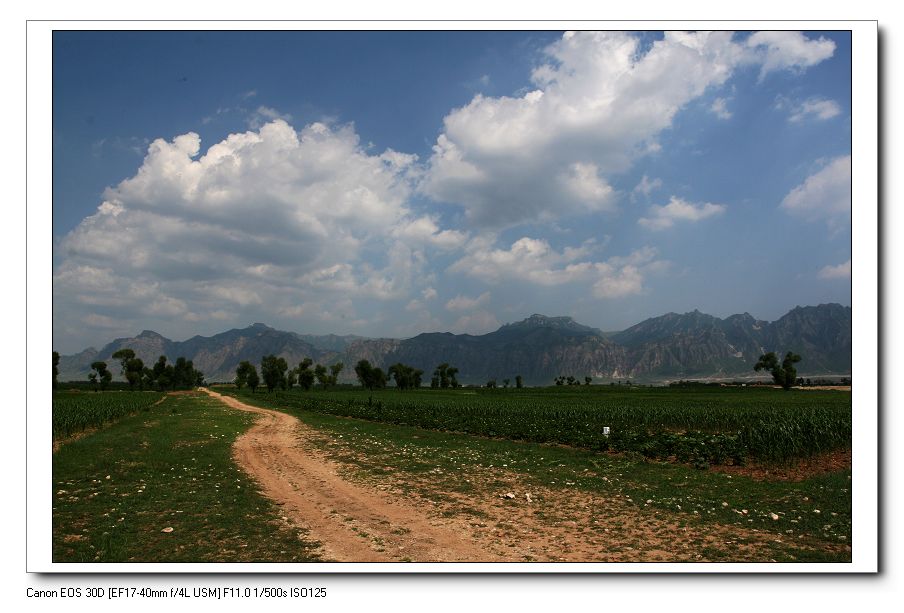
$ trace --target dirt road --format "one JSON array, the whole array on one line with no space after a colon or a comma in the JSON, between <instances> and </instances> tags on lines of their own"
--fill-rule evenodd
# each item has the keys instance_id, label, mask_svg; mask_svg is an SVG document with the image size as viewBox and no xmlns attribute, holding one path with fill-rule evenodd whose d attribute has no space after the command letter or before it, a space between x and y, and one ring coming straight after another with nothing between
<instances>
[{"instance_id":1,"label":"dirt road","mask_svg":"<svg viewBox=\"0 0 904 613\"><path fill-rule=\"evenodd\" d=\"M230 407L260 415L254 425L234 442L233 455L237 463L259 483L263 494L281 506L283 518L309 531L310 538L320 542L324 560L358 562L411 561L419 562L444 561L499 561L504 559L480 547L453 525L443 525L409 501L391 498L379 492L367 490L342 478L333 464L306 441L312 436L311 429L289 414L247 405L234 398L204 389L207 393Z\"/></svg>"}]
</instances>

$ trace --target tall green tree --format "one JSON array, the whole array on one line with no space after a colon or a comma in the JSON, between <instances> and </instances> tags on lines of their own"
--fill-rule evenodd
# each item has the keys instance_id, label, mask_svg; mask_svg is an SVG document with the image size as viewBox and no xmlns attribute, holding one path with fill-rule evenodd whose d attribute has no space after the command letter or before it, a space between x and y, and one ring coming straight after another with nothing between
<instances>
[{"instance_id":1,"label":"tall green tree","mask_svg":"<svg viewBox=\"0 0 904 613\"><path fill-rule=\"evenodd\" d=\"M134 388L137 384L140 390L144 390L143 381L144 365L142 359L134 357L127 361L126 368L126 378L131 388Z\"/></svg>"},{"instance_id":2,"label":"tall green tree","mask_svg":"<svg viewBox=\"0 0 904 613\"><path fill-rule=\"evenodd\" d=\"M399 390L416 389L421 386L421 378L423 374L422 370L400 363L396 363L388 368L387 376L395 380L396 386Z\"/></svg>"},{"instance_id":3,"label":"tall green tree","mask_svg":"<svg viewBox=\"0 0 904 613\"><path fill-rule=\"evenodd\" d=\"M260 383L260 379L258 375L257 369L252 365L252 366L248 374L248 385L251 389L254 394L256 390Z\"/></svg>"},{"instance_id":4,"label":"tall green tree","mask_svg":"<svg viewBox=\"0 0 904 613\"><path fill-rule=\"evenodd\" d=\"M754 366L754 370L758 372L762 370L766 370L770 372L775 383L783 387L783 389L788 390L796 383L797 377L797 372L794 364L801 361L802 357L789 351L780 364L776 352L770 352L762 355Z\"/></svg>"},{"instance_id":5,"label":"tall green tree","mask_svg":"<svg viewBox=\"0 0 904 613\"><path fill-rule=\"evenodd\" d=\"M330 387L335 387L338 383L338 377L341 372L344 368L344 364L341 362L337 362L328 367L330 368L329 383Z\"/></svg>"},{"instance_id":6,"label":"tall green tree","mask_svg":"<svg viewBox=\"0 0 904 613\"><path fill-rule=\"evenodd\" d=\"M314 372L310 368L314 362L309 358L304 358L299 364L296 369L298 384L304 391L310 390L313 386L315 378Z\"/></svg>"},{"instance_id":7,"label":"tall green tree","mask_svg":"<svg viewBox=\"0 0 904 613\"><path fill-rule=\"evenodd\" d=\"M521 375L520 374L516 376L515 380L516 388L520 389L521 388L523 387L523 379Z\"/></svg>"},{"instance_id":8,"label":"tall green tree","mask_svg":"<svg viewBox=\"0 0 904 613\"><path fill-rule=\"evenodd\" d=\"M441 363L435 370L432 377L437 381L435 386L432 379L431 383L431 387L438 387L444 389L451 387L456 388L460 386L456 378L459 369L451 366L447 363Z\"/></svg>"},{"instance_id":9,"label":"tall green tree","mask_svg":"<svg viewBox=\"0 0 904 613\"><path fill-rule=\"evenodd\" d=\"M59 364L60 356L57 351L53 351L53 389L56 389L58 387L58 383L57 379L59 372L58 366Z\"/></svg>"},{"instance_id":10,"label":"tall green tree","mask_svg":"<svg viewBox=\"0 0 904 613\"><path fill-rule=\"evenodd\" d=\"M261 376L268 392L272 392L273 388L280 387L285 388L285 374L288 369L288 366L284 358L275 356L271 354L262 358L261 367Z\"/></svg>"},{"instance_id":11,"label":"tall green tree","mask_svg":"<svg viewBox=\"0 0 904 613\"><path fill-rule=\"evenodd\" d=\"M96 361L91 364L91 368L94 372L89 377L90 381L95 384L95 391L97 391L96 385L99 380L101 392L102 391L106 390L112 380L112 373L108 370L106 362L102 361Z\"/></svg>"},{"instance_id":12,"label":"tall green tree","mask_svg":"<svg viewBox=\"0 0 904 613\"><path fill-rule=\"evenodd\" d=\"M130 389L134 389L136 385L142 390L144 386L144 362L139 358L137 358L135 352L129 348L122 348L114 353L111 357L119 361L121 366L121 375L125 378L129 385Z\"/></svg>"},{"instance_id":13,"label":"tall green tree","mask_svg":"<svg viewBox=\"0 0 904 613\"><path fill-rule=\"evenodd\" d=\"M374 367L371 374L371 379L372 385L371 389L384 389L387 385L388 381L388 377L386 373L379 367Z\"/></svg>"},{"instance_id":14,"label":"tall green tree","mask_svg":"<svg viewBox=\"0 0 904 613\"><path fill-rule=\"evenodd\" d=\"M371 389L370 385L373 367L367 359L361 359L356 365L354 369L358 380L361 385L367 389Z\"/></svg>"},{"instance_id":15,"label":"tall green tree","mask_svg":"<svg viewBox=\"0 0 904 613\"><path fill-rule=\"evenodd\" d=\"M316 364L314 370L314 374L318 382L322 388L326 389L329 385L329 377L328 372L326 367L320 364Z\"/></svg>"},{"instance_id":16,"label":"tall green tree","mask_svg":"<svg viewBox=\"0 0 904 613\"><path fill-rule=\"evenodd\" d=\"M135 352L129 348L121 348L112 354L112 358L120 362L121 368L121 375L125 376L127 369L128 360L135 358Z\"/></svg>"},{"instance_id":17,"label":"tall green tree","mask_svg":"<svg viewBox=\"0 0 904 613\"><path fill-rule=\"evenodd\" d=\"M156 379L158 387L162 391L169 389L175 389L176 379L173 364L165 364Z\"/></svg>"},{"instance_id":18,"label":"tall green tree","mask_svg":"<svg viewBox=\"0 0 904 613\"><path fill-rule=\"evenodd\" d=\"M248 384L250 372L255 367L248 361L241 361L237 367L234 382L237 388L241 389Z\"/></svg>"},{"instance_id":19,"label":"tall green tree","mask_svg":"<svg viewBox=\"0 0 904 613\"><path fill-rule=\"evenodd\" d=\"M362 386L369 390L382 389L386 387L387 379L387 374L378 367L374 367L365 359L361 359L355 367L355 372L358 379Z\"/></svg>"},{"instance_id":20,"label":"tall green tree","mask_svg":"<svg viewBox=\"0 0 904 613\"><path fill-rule=\"evenodd\" d=\"M456 376L460 370L456 367L449 367L447 370L447 374L449 378L449 386L454 389L460 387L459 383Z\"/></svg>"},{"instance_id":21,"label":"tall green tree","mask_svg":"<svg viewBox=\"0 0 904 613\"><path fill-rule=\"evenodd\" d=\"M141 385L142 389L152 389L156 381L153 369L145 366L142 371L141 381Z\"/></svg>"},{"instance_id":22,"label":"tall green tree","mask_svg":"<svg viewBox=\"0 0 904 613\"><path fill-rule=\"evenodd\" d=\"M154 381L161 391L167 389L170 384L170 380L166 377L167 359L165 355L160 355L152 368Z\"/></svg>"},{"instance_id":23,"label":"tall green tree","mask_svg":"<svg viewBox=\"0 0 904 613\"><path fill-rule=\"evenodd\" d=\"M176 361L174 365L174 377L173 386L181 388L189 388L194 386L195 378L195 372L192 361L180 356Z\"/></svg>"}]
</instances>

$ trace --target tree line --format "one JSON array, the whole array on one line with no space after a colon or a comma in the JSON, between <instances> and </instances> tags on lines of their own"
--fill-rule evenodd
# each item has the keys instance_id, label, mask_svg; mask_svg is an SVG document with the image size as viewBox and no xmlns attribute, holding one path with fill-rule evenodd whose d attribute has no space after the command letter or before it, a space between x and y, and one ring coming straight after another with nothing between
<instances>
[{"instance_id":1,"label":"tree line","mask_svg":"<svg viewBox=\"0 0 904 613\"><path fill-rule=\"evenodd\" d=\"M234 382L239 389L248 385L254 392L260 385L262 377L268 392L276 388L290 389L297 384L302 390L311 390L316 381L324 390L337 385L339 375L345 366L341 361L326 367L320 364L314 365L310 358L304 358L297 367L290 369L284 358L270 355L262 357L260 377L255 366L246 360L239 363ZM133 349L123 348L114 353L111 358L119 361L122 375L131 389L137 387L141 390L158 388L162 390L201 386L204 382L204 374L195 368L191 360L179 356L174 364L168 364L166 356L161 355L152 367L146 367L141 359L136 357ZM384 389L391 378L399 390L420 389L424 371L398 362L385 371L362 358L354 368L359 383L368 390ZM789 351L781 362L773 351L761 356L753 369L758 372L764 370L770 372L774 382L787 390L794 385L810 384L809 380L798 379L795 364L801 361L801 357ZM457 388L461 386L456 377L459 369L444 362L435 368L429 386L434 389ZM91 364L91 373L87 376L95 391L106 390L112 381L112 375L105 361L96 361ZM576 377L562 375L554 379L555 386L582 385ZM53 351L53 389L57 388L60 356L57 351ZM523 388L523 378L518 374L515 378L515 388ZM497 388L496 379L489 379L484 387ZM584 385L591 385L592 379L588 375L584 380ZM505 378L502 386L508 389L510 380Z\"/></svg>"},{"instance_id":2,"label":"tree line","mask_svg":"<svg viewBox=\"0 0 904 613\"><path fill-rule=\"evenodd\" d=\"M314 365L310 358L305 358L294 368L290 369L285 359L271 354L262 358L259 375L256 367L250 361L241 361L236 370L235 385L240 389L246 386L255 392L262 382L269 393L278 388L284 390L293 388L297 384L302 390L311 390L316 381L324 389L337 385L338 377L344 367L344 363L338 362L326 367L320 364Z\"/></svg>"},{"instance_id":3,"label":"tree line","mask_svg":"<svg viewBox=\"0 0 904 613\"><path fill-rule=\"evenodd\" d=\"M487 381L485 387L490 389L494 389L498 388L497 380L494 378ZM523 379L521 375L517 375L515 378L515 387L519 389L523 387ZM502 385L503 389L507 389L510 385L511 381L509 378L502 379Z\"/></svg>"},{"instance_id":4,"label":"tree line","mask_svg":"<svg viewBox=\"0 0 904 613\"><path fill-rule=\"evenodd\" d=\"M578 379L571 375L567 376L561 375L555 378L554 382L556 386L560 386L567 385L571 386L576 385L581 385L581 383ZM589 376L584 376L584 385L591 385L593 379Z\"/></svg>"},{"instance_id":5,"label":"tree line","mask_svg":"<svg viewBox=\"0 0 904 613\"><path fill-rule=\"evenodd\" d=\"M162 391L193 388L204 384L204 374L199 370L194 368L193 362L181 356L173 363L167 363L167 357L161 355L152 367L145 366L142 360L136 357L132 349L125 348L117 351L111 357L120 363L120 374L125 378L130 390L137 388L141 390L157 388ZM106 362L98 360L92 363L88 379L95 391L108 389L113 377ZM54 370L54 382L56 386L57 365L58 359L55 353Z\"/></svg>"},{"instance_id":6,"label":"tree line","mask_svg":"<svg viewBox=\"0 0 904 613\"><path fill-rule=\"evenodd\" d=\"M327 367L317 363L316 366L310 358L305 358L294 368L290 368L285 358L269 355L261 358L260 369L249 361L241 361L237 367L234 383L239 389L247 386L254 392L263 383L269 393L275 389L288 390L296 386L305 391L312 389L316 383L323 389L328 389L337 385L339 375L345 367L340 361ZM358 383L364 388L370 390L378 390L386 388L390 381L394 381L397 388L401 390L416 389L422 387L424 371L400 362L392 365L385 372L382 368L373 366L368 360L362 359L355 365L354 370ZM457 379L458 368L446 363L437 366L431 376L430 387L436 389L458 388L462 386ZM521 375L516 378L517 386L521 388Z\"/></svg>"}]
</instances>

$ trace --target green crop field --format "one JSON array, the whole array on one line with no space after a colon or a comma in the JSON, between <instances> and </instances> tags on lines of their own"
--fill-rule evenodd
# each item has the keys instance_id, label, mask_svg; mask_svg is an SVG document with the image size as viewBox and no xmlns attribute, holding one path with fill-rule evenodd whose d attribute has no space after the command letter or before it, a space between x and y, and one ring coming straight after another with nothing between
<instances>
[{"instance_id":1,"label":"green crop field","mask_svg":"<svg viewBox=\"0 0 904 613\"><path fill-rule=\"evenodd\" d=\"M680 388L618 388L597 386L576 388L476 389L399 391L390 389L373 392L346 389L304 392L299 390L252 394L254 398L276 408L300 409L429 429L460 432L534 442L563 444L587 449L637 452L652 458L670 458L701 464L743 463L749 459L777 463L784 463L823 452L851 447L851 394L843 391L786 391L770 389L720 387ZM233 392L244 398L253 397L249 390Z\"/></svg>"},{"instance_id":2,"label":"green crop field","mask_svg":"<svg viewBox=\"0 0 904 613\"><path fill-rule=\"evenodd\" d=\"M291 562L315 560L314 544L305 539L305 533L281 520L277 507L258 493L256 484L231 460L231 447L236 437L250 426L254 416L225 408L222 404L198 393L171 396L163 403L120 418L103 430L64 445L53 456L53 562ZM106 392L95 396L114 402L121 392ZM145 394L149 398L160 398L161 394ZM138 391L128 397L142 397Z\"/></svg>"},{"instance_id":3,"label":"green crop field","mask_svg":"<svg viewBox=\"0 0 904 613\"><path fill-rule=\"evenodd\" d=\"M71 391L54 392L53 401L52 426L54 438L70 435L89 427L97 427L122 417L148 409L165 396L161 392L110 392L98 393Z\"/></svg>"},{"instance_id":4,"label":"green crop field","mask_svg":"<svg viewBox=\"0 0 904 613\"><path fill-rule=\"evenodd\" d=\"M364 391L351 389L249 393L225 387L220 390L256 405L275 408L299 417L312 430L309 441L336 463L343 477L365 487L391 487L397 494L426 502L440 514L486 524L494 512L488 504L506 491L534 492L535 529L551 530L588 512L593 517L578 529L608 540L615 560L643 560L647 546L642 532L620 530L625 512L681 540L674 559L721 561L851 561L851 470L841 467L791 480L758 480L742 473L699 470L685 464L646 461L666 452L678 457L684 444L690 459L711 462L730 445L747 445L738 455L752 459L801 457L822 450L850 447L850 394L846 392L784 392L779 390L716 388L685 389L589 387L578 389ZM56 393L54 409L68 410L76 423L88 423L88 415L106 425L102 430L63 444L53 457L54 560L58 562L101 561L310 561L320 554L304 528L258 492L258 485L233 462L232 443L256 419L199 393L171 396L158 405L159 393ZM755 431L770 433L784 448L770 451L767 436L753 437ZM620 516L603 511L618 500ZM610 437L602 436L602 425L610 427ZM611 455L600 450L629 451Z\"/></svg>"}]
</instances>

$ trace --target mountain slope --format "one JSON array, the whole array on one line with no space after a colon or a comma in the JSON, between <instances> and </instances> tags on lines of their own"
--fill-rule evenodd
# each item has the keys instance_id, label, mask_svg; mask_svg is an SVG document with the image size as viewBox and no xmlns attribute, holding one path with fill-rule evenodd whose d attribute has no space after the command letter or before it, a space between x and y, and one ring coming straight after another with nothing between
<instances>
[{"instance_id":1,"label":"mountain slope","mask_svg":"<svg viewBox=\"0 0 904 613\"><path fill-rule=\"evenodd\" d=\"M804 357L798 368L800 375L851 374L851 308L835 304L795 308L774 323L758 320L746 313L722 319L696 311L684 314L670 313L650 319L617 333L608 333L580 324L569 317L549 317L537 314L484 335L426 333L407 339L370 339L352 336L314 336L276 330L261 323L207 337L198 336L177 343L147 329L136 337L116 339L100 350L88 349L73 356L60 357L60 380L86 379L92 360L106 360L115 373L119 368L109 357L121 347L131 347L146 364L153 363L160 354L173 360L180 355L192 360L209 381L230 381L242 359L258 365L263 355L282 355L292 367L306 357L325 365L341 361L346 365L339 379L354 382L354 366L361 358L385 369L398 361L424 370L426 382L437 365L446 362L458 367L460 382L484 384L488 379L512 379L521 374L527 384L548 384L559 375L572 375L578 378L653 380L751 375L753 365L762 353L794 351Z\"/></svg>"}]
</instances>

